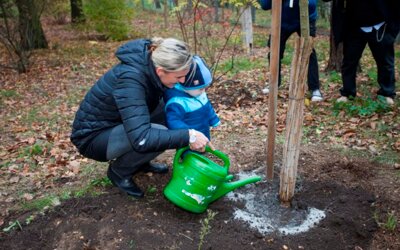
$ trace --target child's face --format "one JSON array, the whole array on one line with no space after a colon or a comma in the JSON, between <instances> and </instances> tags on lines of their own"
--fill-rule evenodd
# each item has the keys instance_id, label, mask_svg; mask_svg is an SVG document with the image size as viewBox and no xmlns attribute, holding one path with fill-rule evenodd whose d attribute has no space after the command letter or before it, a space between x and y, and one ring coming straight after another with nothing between
<instances>
[{"instance_id":1,"label":"child's face","mask_svg":"<svg viewBox=\"0 0 400 250\"><path fill-rule=\"evenodd\" d=\"M193 97L195 97L199 96L203 93L205 92L205 88L200 88L202 89L189 90L185 90L186 93Z\"/></svg>"}]
</instances>

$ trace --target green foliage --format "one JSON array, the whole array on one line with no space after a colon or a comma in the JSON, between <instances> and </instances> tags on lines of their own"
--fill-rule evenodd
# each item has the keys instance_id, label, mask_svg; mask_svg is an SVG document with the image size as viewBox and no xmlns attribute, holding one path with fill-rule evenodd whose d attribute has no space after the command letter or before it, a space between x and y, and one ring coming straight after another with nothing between
<instances>
[{"instance_id":1,"label":"green foliage","mask_svg":"<svg viewBox=\"0 0 400 250\"><path fill-rule=\"evenodd\" d=\"M257 26L266 27L270 27L271 25L271 11L266 11L261 9L257 9L256 11L255 20L255 25ZM264 37L265 39L268 37Z\"/></svg>"},{"instance_id":2,"label":"green foliage","mask_svg":"<svg viewBox=\"0 0 400 250\"><path fill-rule=\"evenodd\" d=\"M260 8L260 5L257 0L223 0L220 2L222 6L223 5L227 3L231 5L231 6L238 7L242 7L248 5L255 6L256 8Z\"/></svg>"},{"instance_id":3,"label":"green foliage","mask_svg":"<svg viewBox=\"0 0 400 250\"><path fill-rule=\"evenodd\" d=\"M293 52L294 52L294 48L290 45L292 44L287 44L285 50L285 52L284 56L281 61L282 65L291 65Z\"/></svg>"},{"instance_id":4,"label":"green foliage","mask_svg":"<svg viewBox=\"0 0 400 250\"><path fill-rule=\"evenodd\" d=\"M3 229L2 231L6 233L8 233L12 231L17 229L21 230L23 229L21 224L18 219L14 221L10 221L8 226L4 228ZM33 215L29 215L25 220L25 225L29 225L35 218L35 216Z\"/></svg>"},{"instance_id":5,"label":"green foliage","mask_svg":"<svg viewBox=\"0 0 400 250\"><path fill-rule=\"evenodd\" d=\"M385 98L381 96L378 96L377 100L373 100L373 99L368 97L364 99L360 98L354 98L354 100L347 102L335 102L333 106L333 113L336 117L342 110L349 116L356 116L356 115L364 117L370 116L376 113L384 113L392 109L386 102Z\"/></svg>"},{"instance_id":6,"label":"green foliage","mask_svg":"<svg viewBox=\"0 0 400 250\"><path fill-rule=\"evenodd\" d=\"M340 83L341 81L341 75L336 71L331 71L329 77L329 82L331 82Z\"/></svg>"},{"instance_id":7,"label":"green foliage","mask_svg":"<svg viewBox=\"0 0 400 250\"><path fill-rule=\"evenodd\" d=\"M238 57L240 58L226 60L221 63L218 69L219 71L224 72L229 72L229 75L232 76L236 74L241 71L246 71L251 70L255 68L260 68L265 67L265 66L267 62L261 59L253 60L251 58L247 57Z\"/></svg>"},{"instance_id":8,"label":"green foliage","mask_svg":"<svg viewBox=\"0 0 400 250\"><path fill-rule=\"evenodd\" d=\"M5 18L5 17L9 18L18 17L18 10L13 0L1 0L1 3L3 8L0 8L0 18Z\"/></svg>"},{"instance_id":9,"label":"green foliage","mask_svg":"<svg viewBox=\"0 0 400 250\"><path fill-rule=\"evenodd\" d=\"M18 93L14 90L0 90L0 108L3 105L5 100L9 98L18 97L19 97Z\"/></svg>"},{"instance_id":10,"label":"green foliage","mask_svg":"<svg viewBox=\"0 0 400 250\"><path fill-rule=\"evenodd\" d=\"M371 78L371 82L377 82L377 72L375 68L373 69L368 70L367 74L369 78L370 80Z\"/></svg>"},{"instance_id":11,"label":"green foliage","mask_svg":"<svg viewBox=\"0 0 400 250\"><path fill-rule=\"evenodd\" d=\"M397 219L396 217L393 213L389 213L387 219L386 223L382 226L385 226L383 227L390 231L394 231L397 225Z\"/></svg>"},{"instance_id":12,"label":"green foliage","mask_svg":"<svg viewBox=\"0 0 400 250\"><path fill-rule=\"evenodd\" d=\"M382 164L394 164L398 162L400 162L400 154L398 154L398 152L387 150L389 151L385 151L375 157L374 160L375 161ZM383 132L379 131L380 138L382 139L383 136L381 135L382 133ZM395 143L394 141L393 143Z\"/></svg>"},{"instance_id":13,"label":"green foliage","mask_svg":"<svg viewBox=\"0 0 400 250\"><path fill-rule=\"evenodd\" d=\"M43 153L43 149L42 145L38 144L34 144L34 145L28 147L24 149L25 155L33 156L36 155L41 155Z\"/></svg>"},{"instance_id":14,"label":"green foliage","mask_svg":"<svg viewBox=\"0 0 400 250\"><path fill-rule=\"evenodd\" d=\"M90 182L90 186L95 187L103 187L112 186L112 184L111 180L107 177L103 177L98 179L93 180Z\"/></svg>"},{"instance_id":15,"label":"green foliage","mask_svg":"<svg viewBox=\"0 0 400 250\"><path fill-rule=\"evenodd\" d=\"M382 228L386 229L390 231L394 231L396 229L397 225L397 218L392 211L387 213L386 222L384 222L384 223L380 221L380 217L377 212L375 212L373 217L378 225Z\"/></svg>"},{"instance_id":16,"label":"green foliage","mask_svg":"<svg viewBox=\"0 0 400 250\"><path fill-rule=\"evenodd\" d=\"M150 186L149 188L148 186L147 193L147 194L152 195L156 193L157 192L157 188L154 186Z\"/></svg>"},{"instance_id":17,"label":"green foliage","mask_svg":"<svg viewBox=\"0 0 400 250\"><path fill-rule=\"evenodd\" d=\"M70 1L58 0L46 0L46 2L44 10L44 15L52 17L55 21L56 23L61 24L65 24L67 21L67 17L71 16L70 15Z\"/></svg>"},{"instance_id":18,"label":"green foliage","mask_svg":"<svg viewBox=\"0 0 400 250\"><path fill-rule=\"evenodd\" d=\"M41 211L45 209L46 208L55 206L60 204L60 202L59 198L55 195L48 195L48 196L38 199L28 202L24 202L23 205L24 208L28 210L34 210Z\"/></svg>"},{"instance_id":19,"label":"green foliage","mask_svg":"<svg viewBox=\"0 0 400 250\"><path fill-rule=\"evenodd\" d=\"M19 221L17 220L13 221L15 222L10 222L8 227L3 228L3 232L7 233L11 231L12 230L19 228L21 231L22 229L22 227Z\"/></svg>"},{"instance_id":20,"label":"green foliage","mask_svg":"<svg viewBox=\"0 0 400 250\"><path fill-rule=\"evenodd\" d=\"M14 97L18 96L18 93L14 90L9 90L3 89L1 90L0 91L0 97L3 98L3 97L7 98Z\"/></svg>"},{"instance_id":21,"label":"green foliage","mask_svg":"<svg viewBox=\"0 0 400 250\"><path fill-rule=\"evenodd\" d=\"M27 225L31 224L31 223L35 218L35 216L33 215L28 216L25 220L25 224Z\"/></svg>"},{"instance_id":22,"label":"green foliage","mask_svg":"<svg viewBox=\"0 0 400 250\"><path fill-rule=\"evenodd\" d=\"M261 33L263 34L259 33L255 33L253 39L253 40L254 47L266 47L267 45L267 39L268 39L266 35L267 34Z\"/></svg>"},{"instance_id":23,"label":"green foliage","mask_svg":"<svg viewBox=\"0 0 400 250\"><path fill-rule=\"evenodd\" d=\"M84 11L87 18L87 24L91 27L93 27L96 31L105 35L107 39L116 40L118 41L130 38L129 37L130 25L130 20L132 20L134 12L133 7L129 7L128 2L124 0L93 0L89 1L84 1Z\"/></svg>"},{"instance_id":24,"label":"green foliage","mask_svg":"<svg viewBox=\"0 0 400 250\"><path fill-rule=\"evenodd\" d=\"M95 188L98 187L103 187L112 186L111 179L110 181L108 177L100 177L102 178L95 179L91 181L88 185L79 190L74 193L74 198L75 196L77 198L82 197L90 193L90 194L94 195L98 194L98 193Z\"/></svg>"}]
</instances>

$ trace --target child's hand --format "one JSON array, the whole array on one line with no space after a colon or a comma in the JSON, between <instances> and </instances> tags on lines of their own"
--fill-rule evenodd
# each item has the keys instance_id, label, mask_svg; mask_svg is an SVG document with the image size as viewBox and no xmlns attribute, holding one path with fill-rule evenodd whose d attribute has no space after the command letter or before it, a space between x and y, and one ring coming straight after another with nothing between
<instances>
[{"instance_id":1,"label":"child's hand","mask_svg":"<svg viewBox=\"0 0 400 250\"><path fill-rule=\"evenodd\" d=\"M211 142L210 140L207 145L212 149L210 150L213 150L214 152L215 148Z\"/></svg>"}]
</instances>

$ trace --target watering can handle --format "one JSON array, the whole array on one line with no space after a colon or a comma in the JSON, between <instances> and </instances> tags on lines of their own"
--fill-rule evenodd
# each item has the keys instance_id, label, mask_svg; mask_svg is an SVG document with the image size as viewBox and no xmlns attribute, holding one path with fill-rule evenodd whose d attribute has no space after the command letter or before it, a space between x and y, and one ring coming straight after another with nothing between
<instances>
[{"instance_id":1,"label":"watering can handle","mask_svg":"<svg viewBox=\"0 0 400 250\"><path fill-rule=\"evenodd\" d=\"M213 150L208 146L206 146L206 152L212 153L213 154L223 161L224 162L224 166L222 166L226 168L229 169L230 165L230 161L228 156L222 152L218 150Z\"/></svg>"},{"instance_id":2,"label":"watering can handle","mask_svg":"<svg viewBox=\"0 0 400 250\"><path fill-rule=\"evenodd\" d=\"M222 152L217 150L213 150L208 146L206 146L206 152L212 153L213 154L219 158L224 162L224 167L228 169L229 169L230 163L230 161L227 155ZM174 158L174 163L180 163L181 157L182 154L186 151L190 149L188 146L187 146L177 150L177 151Z\"/></svg>"},{"instance_id":3,"label":"watering can handle","mask_svg":"<svg viewBox=\"0 0 400 250\"><path fill-rule=\"evenodd\" d=\"M181 156L185 151L189 149L189 147L187 146L179 149L178 149L175 155L174 160L174 164L179 164L181 160Z\"/></svg>"}]
</instances>

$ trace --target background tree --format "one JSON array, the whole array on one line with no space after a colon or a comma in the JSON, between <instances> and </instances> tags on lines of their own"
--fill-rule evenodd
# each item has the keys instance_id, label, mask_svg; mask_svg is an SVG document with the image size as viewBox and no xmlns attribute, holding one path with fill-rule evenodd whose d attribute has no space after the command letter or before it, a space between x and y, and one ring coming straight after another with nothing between
<instances>
[{"instance_id":1,"label":"background tree","mask_svg":"<svg viewBox=\"0 0 400 250\"><path fill-rule=\"evenodd\" d=\"M81 23L85 21L85 18L83 10L82 0L70 0L71 10L71 22L74 23Z\"/></svg>"},{"instance_id":2,"label":"background tree","mask_svg":"<svg viewBox=\"0 0 400 250\"><path fill-rule=\"evenodd\" d=\"M21 37L18 24L19 20L18 10L13 0L0 0L0 44L4 47L5 55L5 59L0 65L1 68L6 68L15 70L21 73L26 72L29 66L29 59L31 52L22 48Z\"/></svg>"},{"instance_id":3,"label":"background tree","mask_svg":"<svg viewBox=\"0 0 400 250\"><path fill-rule=\"evenodd\" d=\"M343 13L342 12L344 1L332 1L334 2L329 2L324 5L326 6L330 6L330 27L335 27L330 29L330 49L329 58L326 70L331 72L332 70L340 72L343 56L343 52L342 33L340 30L337 30L337 27L342 27L344 19Z\"/></svg>"},{"instance_id":4,"label":"background tree","mask_svg":"<svg viewBox=\"0 0 400 250\"><path fill-rule=\"evenodd\" d=\"M40 20L40 16L43 9L44 3L43 1L25 0L15 0L16 5L19 13L19 30L21 41L21 45L23 50L29 50L41 48L48 48L48 43L45 36Z\"/></svg>"}]
</instances>

